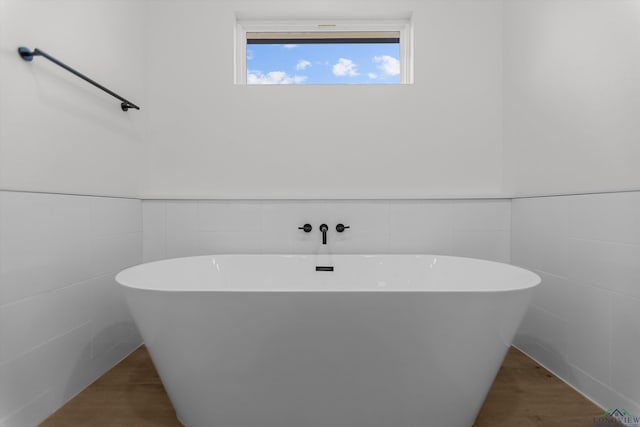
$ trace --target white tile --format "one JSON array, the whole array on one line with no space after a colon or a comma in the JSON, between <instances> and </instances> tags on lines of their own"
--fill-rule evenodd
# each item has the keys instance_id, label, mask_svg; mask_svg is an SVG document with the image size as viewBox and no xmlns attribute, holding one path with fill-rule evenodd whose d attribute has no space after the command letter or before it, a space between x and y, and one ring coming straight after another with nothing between
<instances>
[{"instance_id":1,"label":"white tile","mask_svg":"<svg viewBox=\"0 0 640 427\"><path fill-rule=\"evenodd\" d=\"M39 356L43 357L40 362L44 364L43 374L51 386L51 390L55 397L55 401L60 405L89 385L92 379L85 376L84 368L89 360L90 346L87 340L88 324L85 324L54 340L51 344L47 343L47 350Z\"/></svg>"},{"instance_id":2,"label":"white tile","mask_svg":"<svg viewBox=\"0 0 640 427\"><path fill-rule=\"evenodd\" d=\"M133 319L125 300L122 287L116 283L112 276L105 276L94 279L89 283L91 294L87 302L91 308L91 338L92 342L91 357L93 359L108 351L113 347L127 340L133 334L137 332Z\"/></svg>"},{"instance_id":3,"label":"white tile","mask_svg":"<svg viewBox=\"0 0 640 427\"><path fill-rule=\"evenodd\" d=\"M615 295L613 302L613 312L612 379L613 388L637 403L640 401L640 299L633 298L620 295Z\"/></svg>"},{"instance_id":4,"label":"white tile","mask_svg":"<svg viewBox=\"0 0 640 427\"><path fill-rule=\"evenodd\" d=\"M91 313L88 303L90 293L86 282L78 284L18 301L8 305L0 306L0 357L0 363L5 362L27 352L51 339L62 335L88 321Z\"/></svg>"},{"instance_id":5,"label":"white tile","mask_svg":"<svg viewBox=\"0 0 640 427\"><path fill-rule=\"evenodd\" d=\"M568 366L567 361L567 322L531 304L528 309L514 339L514 344L525 351L537 360L560 375L566 374Z\"/></svg>"},{"instance_id":6,"label":"white tile","mask_svg":"<svg viewBox=\"0 0 640 427\"><path fill-rule=\"evenodd\" d=\"M84 389L89 384L93 382L118 363L142 344L142 340L138 337L130 337L124 341L117 344L98 354L94 354L90 360L84 359L78 366L79 375L71 377L69 381L68 391L75 391L75 394ZM73 397L71 394L67 399Z\"/></svg>"},{"instance_id":7,"label":"white tile","mask_svg":"<svg viewBox=\"0 0 640 427\"><path fill-rule=\"evenodd\" d=\"M326 222L329 226L332 233L335 233L335 226L339 223L352 227L343 233L347 233L350 231L376 233L387 238L389 226L389 206L387 201L333 201L325 203L328 210Z\"/></svg>"},{"instance_id":8,"label":"white tile","mask_svg":"<svg viewBox=\"0 0 640 427\"><path fill-rule=\"evenodd\" d=\"M600 382L579 368L574 366L570 366L570 371L565 380L576 388L590 399L603 408L624 408L634 414L640 413L640 404L632 401L609 386Z\"/></svg>"},{"instance_id":9,"label":"white tile","mask_svg":"<svg viewBox=\"0 0 640 427\"><path fill-rule=\"evenodd\" d=\"M198 201L198 229L202 231L237 232L260 232L262 224L261 201Z\"/></svg>"},{"instance_id":10,"label":"white tile","mask_svg":"<svg viewBox=\"0 0 640 427\"><path fill-rule=\"evenodd\" d=\"M81 376L81 372L77 372L77 367L89 358L90 343L89 324L84 324L62 336L52 340L13 360L0 364L0 420L12 414L18 416L16 412L35 399L46 390L52 391L56 406L63 404L68 382L75 376ZM80 389L72 390L77 393Z\"/></svg>"},{"instance_id":11,"label":"white tile","mask_svg":"<svg viewBox=\"0 0 640 427\"><path fill-rule=\"evenodd\" d=\"M0 192L1 217L0 222L0 342L0 419L12 426L37 424L54 409L78 392L111 366L105 366L99 361L92 362L90 356L100 334L90 328L102 322L116 331L104 345L114 348L130 343L137 335L123 299L108 298L90 285L92 277L105 272L114 273L120 269L140 262L142 253L142 218L140 201L123 199L12 192ZM99 299L98 305L90 303Z\"/></svg>"},{"instance_id":12,"label":"white tile","mask_svg":"<svg viewBox=\"0 0 640 427\"><path fill-rule=\"evenodd\" d=\"M297 228L305 224L299 222L299 213L305 203L290 201L263 201L261 205L261 230L268 233L272 232L276 233L299 232Z\"/></svg>"},{"instance_id":13,"label":"white tile","mask_svg":"<svg viewBox=\"0 0 640 427\"><path fill-rule=\"evenodd\" d=\"M103 197L91 197L92 211L91 221L93 234L97 236L114 235L112 234L138 232L142 231L142 218L141 201L136 199L130 199Z\"/></svg>"},{"instance_id":14,"label":"white tile","mask_svg":"<svg viewBox=\"0 0 640 427\"><path fill-rule=\"evenodd\" d=\"M278 229L285 235L289 236L294 253L310 253L323 252L346 253L378 253L382 250L388 248L388 226L389 220L388 203L380 201L326 201L322 202L311 201L303 202L266 203L264 207L264 231L268 230L269 234ZM329 228L327 234L327 245L322 245L322 235L318 227L323 223L327 224ZM313 229L309 234L297 229L306 223L312 224ZM336 232L336 227L339 223L351 227L340 233ZM270 251L266 240L263 245L265 253Z\"/></svg>"},{"instance_id":15,"label":"white tile","mask_svg":"<svg viewBox=\"0 0 640 427\"><path fill-rule=\"evenodd\" d=\"M166 255L168 258L189 256L201 254L200 245L200 239L197 221L197 202L189 201L168 201L165 206L166 212Z\"/></svg>"},{"instance_id":16,"label":"white tile","mask_svg":"<svg viewBox=\"0 0 640 427\"><path fill-rule=\"evenodd\" d=\"M389 207L390 225L389 229L390 237L390 252L395 253L420 253L451 254L452 248L451 202L441 201L410 201L408 202L391 202Z\"/></svg>"},{"instance_id":17,"label":"white tile","mask_svg":"<svg viewBox=\"0 0 640 427\"><path fill-rule=\"evenodd\" d=\"M296 229L306 223L312 224L313 228L312 234L319 234L319 228L320 224L325 223L329 225L334 214L330 205L325 202L319 201L298 201L290 202L283 202L283 209L291 209L291 212L282 218L288 222L286 224L281 221L275 222L280 224L280 226L289 228L292 225ZM272 216L271 221L275 220ZM267 225L265 222L263 226Z\"/></svg>"},{"instance_id":18,"label":"white tile","mask_svg":"<svg viewBox=\"0 0 640 427\"><path fill-rule=\"evenodd\" d=\"M316 236L316 233L305 233L297 228L304 225L297 218L300 207L300 203L289 201L263 201L261 208L262 220L261 218L262 241L260 250L264 253L302 253L300 247L293 243L300 238L305 238L310 241L312 236Z\"/></svg>"},{"instance_id":19,"label":"white tile","mask_svg":"<svg viewBox=\"0 0 640 427\"><path fill-rule=\"evenodd\" d=\"M293 234L292 241L293 253L301 254L328 253L333 246L331 245L323 245L321 232L319 231L319 227L314 227L313 231L309 233L305 233L301 231ZM327 239L330 239L329 235Z\"/></svg>"},{"instance_id":20,"label":"white tile","mask_svg":"<svg viewBox=\"0 0 640 427\"><path fill-rule=\"evenodd\" d=\"M609 194L523 199L514 200L512 206L512 262L533 268L542 275L543 283L534 295L533 314L528 314L517 341L531 350L535 358L560 369L568 368L562 376L602 404L613 407L640 408L640 318L637 314L640 303L640 243L640 193ZM560 344L558 338L560 325L542 317L542 313L566 319L566 347L568 364L546 350L550 343ZM535 307L545 307L537 312Z\"/></svg>"},{"instance_id":21,"label":"white tile","mask_svg":"<svg viewBox=\"0 0 640 427\"><path fill-rule=\"evenodd\" d=\"M166 213L164 201L144 201L142 205L143 225L143 261L148 262L166 258Z\"/></svg>"},{"instance_id":22,"label":"white tile","mask_svg":"<svg viewBox=\"0 0 640 427\"><path fill-rule=\"evenodd\" d=\"M91 251L92 257L93 277L100 276L109 273L116 273L125 268L141 263L142 259L142 234L138 232L136 233L117 234L94 238L92 242L92 247Z\"/></svg>"},{"instance_id":23,"label":"white tile","mask_svg":"<svg viewBox=\"0 0 640 427\"><path fill-rule=\"evenodd\" d=\"M326 202L316 201L265 201L262 205L262 228L263 232L261 250L265 253L274 253L286 251L293 253L314 253L321 249L321 234L318 227L323 223L335 227L331 220L336 214ZM311 224L313 228L311 232L307 233L297 228L307 223Z\"/></svg>"},{"instance_id":24,"label":"white tile","mask_svg":"<svg viewBox=\"0 0 640 427\"><path fill-rule=\"evenodd\" d=\"M574 282L588 284L622 293L631 296L640 297L640 245L610 243L601 241L585 240L570 238L569 243L569 271L567 275Z\"/></svg>"},{"instance_id":25,"label":"white tile","mask_svg":"<svg viewBox=\"0 0 640 427\"><path fill-rule=\"evenodd\" d=\"M47 389L39 394L25 405L10 415L5 419L0 421L0 427L32 427L38 425L51 414L60 406L60 402L57 401L56 396L51 389Z\"/></svg>"},{"instance_id":26,"label":"white tile","mask_svg":"<svg viewBox=\"0 0 640 427\"><path fill-rule=\"evenodd\" d=\"M313 226L312 234L319 234L319 226L324 223L330 225L333 213L329 204L325 202L312 200L304 200L300 201L282 201L264 202L262 206L262 229L265 231L291 231L303 233L304 232L297 229L307 223Z\"/></svg>"},{"instance_id":27,"label":"white tile","mask_svg":"<svg viewBox=\"0 0 640 427\"><path fill-rule=\"evenodd\" d=\"M640 192L617 193L582 195L569 197L570 220L570 236L572 237L622 243L631 243L640 244Z\"/></svg>"},{"instance_id":28,"label":"white tile","mask_svg":"<svg viewBox=\"0 0 640 427\"><path fill-rule=\"evenodd\" d=\"M379 201L274 201L263 203L263 252L272 253L287 251L295 253L310 253L334 251L338 253L373 253L388 249L388 228L389 216L387 203ZM322 236L318 227L325 222L329 228L327 237L328 245L322 245ZM313 229L309 234L297 229L307 223L311 224ZM340 223L351 227L342 233L337 233L335 226ZM362 240L358 241L357 236L361 236Z\"/></svg>"},{"instance_id":29,"label":"white tile","mask_svg":"<svg viewBox=\"0 0 640 427\"><path fill-rule=\"evenodd\" d=\"M389 253L388 234L375 231L368 231L346 230L344 233L338 233L334 232L329 235L328 240L328 248L331 253L342 254L382 254Z\"/></svg>"},{"instance_id":30,"label":"white tile","mask_svg":"<svg viewBox=\"0 0 640 427\"><path fill-rule=\"evenodd\" d=\"M510 233L507 231L453 231L453 244L452 255L476 258L508 263L510 260Z\"/></svg>"},{"instance_id":31,"label":"white tile","mask_svg":"<svg viewBox=\"0 0 640 427\"><path fill-rule=\"evenodd\" d=\"M542 198L518 199L513 200L512 209L512 222L511 259L512 263L542 271L565 278L568 266L568 244L567 240L568 226L568 202L566 197L540 197Z\"/></svg>"},{"instance_id":32,"label":"white tile","mask_svg":"<svg viewBox=\"0 0 640 427\"><path fill-rule=\"evenodd\" d=\"M91 277L90 258L90 200L82 197L12 192L1 192L3 211L0 227L1 238L0 243L0 256L2 260L0 279L4 285L0 288L0 305L82 281Z\"/></svg>"},{"instance_id":33,"label":"white tile","mask_svg":"<svg viewBox=\"0 0 640 427\"><path fill-rule=\"evenodd\" d=\"M591 376L604 384L611 384L611 348L612 296L610 292L581 284L571 283L571 293L574 297L570 299L567 306L568 318L568 358L569 362L586 372Z\"/></svg>"},{"instance_id":34,"label":"white tile","mask_svg":"<svg viewBox=\"0 0 640 427\"><path fill-rule=\"evenodd\" d=\"M520 335L516 335L513 345L528 356L560 378L566 378L571 368L564 357L553 351L537 343L529 337Z\"/></svg>"},{"instance_id":35,"label":"white tile","mask_svg":"<svg viewBox=\"0 0 640 427\"><path fill-rule=\"evenodd\" d=\"M499 230L506 231L510 230L511 224L511 200L474 200L472 201L452 201L452 225L454 230L463 231L494 231Z\"/></svg>"},{"instance_id":36,"label":"white tile","mask_svg":"<svg viewBox=\"0 0 640 427\"><path fill-rule=\"evenodd\" d=\"M556 276L543 272L534 270L534 272L540 276L542 280L539 286L535 288L533 296L532 303L543 309L564 320L568 320L568 306L571 299L575 297L572 293L572 288L568 279Z\"/></svg>"},{"instance_id":37,"label":"white tile","mask_svg":"<svg viewBox=\"0 0 640 427\"><path fill-rule=\"evenodd\" d=\"M205 254L241 254L260 253L262 246L262 238L261 233L257 232L202 232L200 235L200 253Z\"/></svg>"},{"instance_id":38,"label":"white tile","mask_svg":"<svg viewBox=\"0 0 640 427\"><path fill-rule=\"evenodd\" d=\"M293 244L293 236L285 233L280 233L273 231L267 231L260 234L261 238L260 246L255 253L276 254L289 254L294 253Z\"/></svg>"},{"instance_id":39,"label":"white tile","mask_svg":"<svg viewBox=\"0 0 640 427\"><path fill-rule=\"evenodd\" d=\"M4 419L13 413L17 411L50 387L46 378L42 378L39 368L42 368L36 364L35 351L23 357L4 363L0 363L0 419Z\"/></svg>"}]
</instances>

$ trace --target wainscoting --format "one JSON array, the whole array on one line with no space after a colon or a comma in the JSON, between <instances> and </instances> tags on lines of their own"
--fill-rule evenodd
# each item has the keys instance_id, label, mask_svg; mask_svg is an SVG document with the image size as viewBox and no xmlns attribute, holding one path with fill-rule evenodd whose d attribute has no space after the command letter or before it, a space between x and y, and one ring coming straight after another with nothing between
<instances>
[{"instance_id":1,"label":"wainscoting","mask_svg":"<svg viewBox=\"0 0 640 427\"><path fill-rule=\"evenodd\" d=\"M565 196L524 198L512 200L512 230L511 263L533 270L542 277L542 283L536 290L531 304L515 339L515 345L605 408L624 408L632 414L640 413L640 272L640 192L622 192Z\"/></svg>"}]
</instances>

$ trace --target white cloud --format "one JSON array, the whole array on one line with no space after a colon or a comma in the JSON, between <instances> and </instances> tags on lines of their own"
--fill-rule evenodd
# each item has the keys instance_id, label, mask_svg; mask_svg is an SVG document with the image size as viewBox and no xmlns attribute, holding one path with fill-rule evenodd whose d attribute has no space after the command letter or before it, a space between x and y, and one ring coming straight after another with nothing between
<instances>
[{"instance_id":1,"label":"white cloud","mask_svg":"<svg viewBox=\"0 0 640 427\"><path fill-rule=\"evenodd\" d=\"M299 60L297 64L296 65L296 70L304 70L312 65L311 62L310 62L306 60Z\"/></svg>"},{"instance_id":2,"label":"white cloud","mask_svg":"<svg viewBox=\"0 0 640 427\"><path fill-rule=\"evenodd\" d=\"M334 64L332 70L334 75L339 76L347 76L352 77L360 75L357 70L357 65L352 60L343 58L339 58L338 63Z\"/></svg>"},{"instance_id":3,"label":"white cloud","mask_svg":"<svg viewBox=\"0 0 640 427\"><path fill-rule=\"evenodd\" d=\"M291 49L296 48L300 45L294 44L284 44L283 47L286 47L284 48Z\"/></svg>"},{"instance_id":4,"label":"white cloud","mask_svg":"<svg viewBox=\"0 0 640 427\"><path fill-rule=\"evenodd\" d=\"M377 79L378 77L379 76L375 73L373 73L369 72L368 75L369 79Z\"/></svg>"},{"instance_id":5,"label":"white cloud","mask_svg":"<svg viewBox=\"0 0 640 427\"><path fill-rule=\"evenodd\" d=\"M252 50L248 49L247 50L247 60L251 60L254 59L254 54Z\"/></svg>"},{"instance_id":6,"label":"white cloud","mask_svg":"<svg viewBox=\"0 0 640 427\"><path fill-rule=\"evenodd\" d=\"M300 84L305 82L307 78L306 76L300 76L296 75L292 76L283 71L272 71L265 74L257 70L249 70L247 77L247 84Z\"/></svg>"},{"instance_id":7,"label":"white cloud","mask_svg":"<svg viewBox=\"0 0 640 427\"><path fill-rule=\"evenodd\" d=\"M382 71L385 75L389 75L394 76L400 74L400 61L393 57L386 55L381 56L375 56L373 59L374 62L378 64L377 68Z\"/></svg>"}]
</instances>

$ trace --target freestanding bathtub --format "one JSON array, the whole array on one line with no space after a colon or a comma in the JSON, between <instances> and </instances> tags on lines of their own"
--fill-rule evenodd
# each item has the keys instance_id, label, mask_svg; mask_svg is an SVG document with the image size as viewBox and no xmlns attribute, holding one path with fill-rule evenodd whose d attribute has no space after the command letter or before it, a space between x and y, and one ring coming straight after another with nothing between
<instances>
[{"instance_id":1,"label":"freestanding bathtub","mask_svg":"<svg viewBox=\"0 0 640 427\"><path fill-rule=\"evenodd\" d=\"M336 255L324 258L313 255L215 255L165 260L132 267L119 273L116 279L124 287L128 304L181 422L190 427L471 427L522 318L534 287L541 281L533 272L509 265L466 258L425 255ZM334 271L316 271L316 267L334 267Z\"/></svg>"}]
</instances>

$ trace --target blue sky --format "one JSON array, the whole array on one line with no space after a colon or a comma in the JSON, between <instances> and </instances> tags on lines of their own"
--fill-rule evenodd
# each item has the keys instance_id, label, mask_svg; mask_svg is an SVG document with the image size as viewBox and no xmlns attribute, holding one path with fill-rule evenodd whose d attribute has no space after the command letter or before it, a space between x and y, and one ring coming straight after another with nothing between
<instances>
[{"instance_id":1,"label":"blue sky","mask_svg":"<svg viewBox=\"0 0 640 427\"><path fill-rule=\"evenodd\" d=\"M400 84L399 44L389 43L363 44L251 44L247 45L247 84Z\"/></svg>"}]
</instances>

